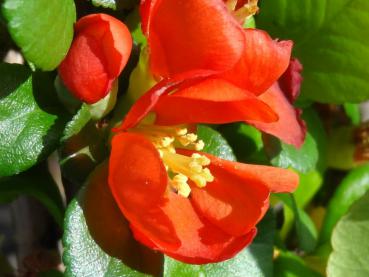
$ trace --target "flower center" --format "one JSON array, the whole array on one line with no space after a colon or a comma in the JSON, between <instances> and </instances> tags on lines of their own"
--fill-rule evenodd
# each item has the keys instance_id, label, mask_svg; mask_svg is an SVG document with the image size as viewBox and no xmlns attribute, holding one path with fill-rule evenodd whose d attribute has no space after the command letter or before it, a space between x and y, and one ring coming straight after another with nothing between
<instances>
[{"instance_id":1,"label":"flower center","mask_svg":"<svg viewBox=\"0 0 369 277\"><path fill-rule=\"evenodd\" d=\"M206 166L210 165L210 160L206 156L195 153L190 157L176 153L176 149L178 147L192 150L201 151L205 146L203 141L198 139L197 135L193 133L189 133L185 125L177 126L160 126L151 124L144 121L129 131L142 134L152 142L158 151L168 173L169 180L169 184L173 190L183 197L187 197L190 195L191 189L188 183L189 179L191 181L200 188L205 187L208 182L212 182L214 179L210 171Z\"/></svg>"}]
</instances>

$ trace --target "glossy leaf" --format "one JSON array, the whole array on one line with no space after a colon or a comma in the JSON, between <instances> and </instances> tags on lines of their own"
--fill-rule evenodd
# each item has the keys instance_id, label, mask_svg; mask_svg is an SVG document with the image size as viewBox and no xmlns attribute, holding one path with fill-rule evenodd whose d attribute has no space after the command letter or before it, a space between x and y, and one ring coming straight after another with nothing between
<instances>
[{"instance_id":1,"label":"glossy leaf","mask_svg":"<svg viewBox=\"0 0 369 277\"><path fill-rule=\"evenodd\" d=\"M369 48L367 32L367 27L369 23L369 2L365 0L337 0L333 1L323 0L298 1L293 0L269 0L260 2L261 12L257 19L257 26L268 31L274 37L282 39L291 39L295 42L294 55L301 61L304 66L301 98L330 103L359 102L369 98L369 81L368 76L369 70L364 61L369 59Z\"/></svg>"},{"instance_id":2,"label":"glossy leaf","mask_svg":"<svg viewBox=\"0 0 369 277\"><path fill-rule=\"evenodd\" d=\"M265 142L265 149L271 160L272 165L284 168L291 167L302 173L306 173L315 169L323 170L325 167L326 135L321 122L316 113L311 109L307 109L304 111L303 118L307 125L308 132L304 143L300 149L296 149L294 146L286 144L277 140L276 138L268 136Z\"/></svg>"},{"instance_id":3,"label":"glossy leaf","mask_svg":"<svg viewBox=\"0 0 369 277\"><path fill-rule=\"evenodd\" d=\"M329 258L328 262L327 273L328 277L344 277L348 276L365 277L369 275L369 264L366 262L369 255L369 236L368 238L369 222L368 218L369 210L369 193L366 193L362 198L355 203L349 211L338 223L333 232L332 239L333 251Z\"/></svg>"},{"instance_id":4,"label":"glossy leaf","mask_svg":"<svg viewBox=\"0 0 369 277\"><path fill-rule=\"evenodd\" d=\"M67 124L63 133L63 137L62 140L65 140L79 133L83 128L91 119L91 115L89 106L87 104L83 104L81 107L71 120Z\"/></svg>"},{"instance_id":5,"label":"glossy leaf","mask_svg":"<svg viewBox=\"0 0 369 277\"><path fill-rule=\"evenodd\" d=\"M273 265L272 260L275 225L274 215L270 211L258 225L258 233L252 244L242 251L234 258L224 262L205 265L191 265L182 263L168 257L165 257L164 266L164 277L176 276L187 277L197 276L210 277L222 277L226 276L239 277L260 277L273 276Z\"/></svg>"},{"instance_id":6,"label":"glossy leaf","mask_svg":"<svg viewBox=\"0 0 369 277\"><path fill-rule=\"evenodd\" d=\"M75 5L73 0L5 0L3 6L3 13L8 22L8 29L13 39L21 49L26 59L37 67L43 70L52 70L56 68L66 55L71 44L73 36L73 27L76 17Z\"/></svg>"},{"instance_id":7,"label":"glossy leaf","mask_svg":"<svg viewBox=\"0 0 369 277\"><path fill-rule=\"evenodd\" d=\"M323 244L329 240L331 236L333 228L342 216L347 213L352 204L363 196L369 189L369 165L366 164L351 171L342 181L332 197L328 205L326 214L320 235L320 244Z\"/></svg>"},{"instance_id":8,"label":"glossy leaf","mask_svg":"<svg viewBox=\"0 0 369 277\"><path fill-rule=\"evenodd\" d=\"M199 138L200 139L204 141L205 145L204 149L202 151L219 157L223 159L228 160L235 161L236 159L232 149L229 145L227 141L223 138L221 134L215 130L207 126L203 125L199 125L198 127L197 134Z\"/></svg>"},{"instance_id":9,"label":"glossy leaf","mask_svg":"<svg viewBox=\"0 0 369 277\"><path fill-rule=\"evenodd\" d=\"M53 98L49 94L53 95L53 84L48 75L40 73L31 74L27 67L19 65L0 64L0 139L1 143L0 148L0 176L9 176L23 171L29 168L47 156L56 146L65 124L66 118L60 115L60 111L57 102L53 103Z\"/></svg>"}]
</instances>

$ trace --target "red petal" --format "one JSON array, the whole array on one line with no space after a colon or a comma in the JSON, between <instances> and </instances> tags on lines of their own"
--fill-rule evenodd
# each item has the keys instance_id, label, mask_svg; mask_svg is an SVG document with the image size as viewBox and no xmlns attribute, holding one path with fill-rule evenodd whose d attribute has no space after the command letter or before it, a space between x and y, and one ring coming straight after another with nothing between
<instances>
[{"instance_id":1,"label":"red petal","mask_svg":"<svg viewBox=\"0 0 369 277\"><path fill-rule=\"evenodd\" d=\"M264 182L265 180L247 170L247 165L237 163L223 160L207 154L211 161L209 168L215 179L204 188L199 188L193 185L191 189L191 202L198 211L198 213L202 215L213 224L228 234L235 236L241 236L246 234L252 230L264 215L269 206L269 189ZM186 152L191 154L191 151Z\"/></svg>"},{"instance_id":2,"label":"red petal","mask_svg":"<svg viewBox=\"0 0 369 277\"><path fill-rule=\"evenodd\" d=\"M112 80L107 73L104 62L103 53L98 42L89 36L79 36L75 38L66 58L63 61L59 67L59 73L64 83L71 92L73 92L76 97L85 102L90 103L94 103L103 98L108 92L111 86Z\"/></svg>"},{"instance_id":3,"label":"red petal","mask_svg":"<svg viewBox=\"0 0 369 277\"><path fill-rule=\"evenodd\" d=\"M108 71L111 77L116 77L119 75L126 64L130 55L132 44L132 39L129 31L125 24L110 15L104 14L91 14L84 17L79 20L75 26L77 34L87 34L94 37L95 39L100 41L102 46ZM102 26L104 29L100 30Z\"/></svg>"},{"instance_id":4,"label":"red petal","mask_svg":"<svg viewBox=\"0 0 369 277\"><path fill-rule=\"evenodd\" d=\"M233 69L223 74L223 77L238 86L258 95L266 91L272 84L278 80L280 76L284 73L288 66L290 61L291 51L293 43L290 41L279 41L272 40L266 32L255 29L246 29L245 31L246 45L242 56L240 60Z\"/></svg>"},{"instance_id":5,"label":"red petal","mask_svg":"<svg viewBox=\"0 0 369 277\"><path fill-rule=\"evenodd\" d=\"M303 67L299 60L295 58L293 58L290 62L289 66L285 73L282 75L278 82L282 90L285 94L291 103L292 103L296 100L299 95L302 81L303 81L301 74Z\"/></svg>"},{"instance_id":6,"label":"red petal","mask_svg":"<svg viewBox=\"0 0 369 277\"><path fill-rule=\"evenodd\" d=\"M263 94L258 98L266 103L278 114L279 118L278 122L267 123L247 120L246 122L253 125L257 128L267 133L275 136L279 138L286 143L291 144L297 147L301 147L305 139L306 129L303 122L299 117L299 113L289 102L284 94L276 83Z\"/></svg>"},{"instance_id":7,"label":"red petal","mask_svg":"<svg viewBox=\"0 0 369 277\"><path fill-rule=\"evenodd\" d=\"M215 79L210 78L200 81L186 88L179 90L172 94L163 95L153 109L156 114L156 123L160 125L171 125L187 123L213 123L217 124L248 120L256 120L264 122L272 122L278 120L278 118L271 108L252 94L237 87L221 79Z\"/></svg>"},{"instance_id":8,"label":"red petal","mask_svg":"<svg viewBox=\"0 0 369 277\"><path fill-rule=\"evenodd\" d=\"M138 99L134 105L127 114L125 118L120 127L115 129L115 131L120 130L126 130L133 127L139 123L153 108L157 103L162 95L174 90L183 85L190 85L195 82L202 79L214 74L214 72L210 71L192 71L177 75L170 79L165 79L158 83L142 96Z\"/></svg>"},{"instance_id":9,"label":"red petal","mask_svg":"<svg viewBox=\"0 0 369 277\"><path fill-rule=\"evenodd\" d=\"M66 86L80 99L88 103L94 103L103 98L110 91L112 82L118 77L128 60L131 51L132 41L129 31L123 23L116 19L108 15L102 14L93 14L82 18L76 23L76 35L71 47L66 58L59 67L59 72Z\"/></svg>"},{"instance_id":10,"label":"red petal","mask_svg":"<svg viewBox=\"0 0 369 277\"><path fill-rule=\"evenodd\" d=\"M164 194L167 188L167 174L158 152L154 147L151 142L140 135L127 133L121 133L113 137L112 144L112 148L109 167L109 185L113 195L120 209L128 220L142 231L146 236L155 240L156 244L160 243L160 246L166 249L176 249L180 246L180 242L176 236L176 232L170 218L163 213L160 207L165 204Z\"/></svg>"},{"instance_id":11,"label":"red petal","mask_svg":"<svg viewBox=\"0 0 369 277\"><path fill-rule=\"evenodd\" d=\"M171 192L167 194L167 201L165 205L162 209L164 213L170 217L174 226L177 235L181 242L181 246L177 249L173 251L156 245L154 249L162 251L167 255L186 263L201 264L213 262L219 262L231 258L249 244L257 233L255 228L243 236L239 237L230 236L214 226L203 218L199 217L188 199ZM142 230L133 224L132 229L136 239L150 247L156 244L152 239L143 234Z\"/></svg>"},{"instance_id":12,"label":"red petal","mask_svg":"<svg viewBox=\"0 0 369 277\"><path fill-rule=\"evenodd\" d=\"M267 187L268 187L270 191L275 193L292 192L297 188L299 181L299 176L294 172L290 170L270 166L258 165L239 163L234 162L225 160L205 154L212 159L211 163L215 166L220 167L221 169L226 171L241 178L247 177L248 178L252 178L261 182ZM208 184L211 185L212 183Z\"/></svg>"},{"instance_id":13,"label":"red petal","mask_svg":"<svg viewBox=\"0 0 369 277\"><path fill-rule=\"evenodd\" d=\"M227 10L225 5L222 0L205 1L201 0L197 0L175 1L171 0L151 1L145 0L141 5L141 12L144 30L148 37L148 41L150 49L151 65L152 72L156 75L165 77L191 70L206 70L223 71L231 68L239 59L244 49L244 36L242 28L231 15Z\"/></svg>"},{"instance_id":14,"label":"red petal","mask_svg":"<svg viewBox=\"0 0 369 277\"><path fill-rule=\"evenodd\" d=\"M167 183L167 175L157 151L150 142L140 135L127 133L120 133L113 138L109 172L109 184L116 202L123 213L131 223L136 239L150 247L186 262L197 263L217 262L230 258L251 242L255 234L255 229L240 237L234 237L224 232L196 213L189 199L181 197L169 190L165 191Z\"/></svg>"}]
</instances>

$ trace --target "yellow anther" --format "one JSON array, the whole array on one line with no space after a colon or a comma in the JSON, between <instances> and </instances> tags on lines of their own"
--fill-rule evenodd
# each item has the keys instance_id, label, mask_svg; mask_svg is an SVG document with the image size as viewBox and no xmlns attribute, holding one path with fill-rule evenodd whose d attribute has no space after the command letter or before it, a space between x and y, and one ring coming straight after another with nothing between
<instances>
[{"instance_id":1,"label":"yellow anther","mask_svg":"<svg viewBox=\"0 0 369 277\"><path fill-rule=\"evenodd\" d=\"M196 173L201 173L203 169L202 165L200 164L196 161L193 161L189 163L189 166L191 170L192 171Z\"/></svg>"},{"instance_id":2,"label":"yellow anther","mask_svg":"<svg viewBox=\"0 0 369 277\"><path fill-rule=\"evenodd\" d=\"M175 139L172 137L165 137L161 138L161 143L160 141L161 146L165 148L170 146L174 141Z\"/></svg>"},{"instance_id":3,"label":"yellow anther","mask_svg":"<svg viewBox=\"0 0 369 277\"><path fill-rule=\"evenodd\" d=\"M206 168L203 170L203 174L207 182L213 182L214 180L214 176L213 176L208 168Z\"/></svg>"},{"instance_id":4,"label":"yellow anther","mask_svg":"<svg viewBox=\"0 0 369 277\"><path fill-rule=\"evenodd\" d=\"M187 146L191 144L196 142L197 138L197 135L192 133L190 133L180 136L177 138L178 140L183 146Z\"/></svg>"},{"instance_id":5,"label":"yellow anther","mask_svg":"<svg viewBox=\"0 0 369 277\"><path fill-rule=\"evenodd\" d=\"M176 131L176 135L181 136L182 136L186 135L188 131L187 132L187 128L178 128Z\"/></svg>"},{"instance_id":6,"label":"yellow anther","mask_svg":"<svg viewBox=\"0 0 369 277\"><path fill-rule=\"evenodd\" d=\"M188 197L191 191L190 187L187 182L188 181L188 177L182 174L178 174L174 176L172 180L172 186L177 190L178 194L186 198Z\"/></svg>"},{"instance_id":7,"label":"yellow anther","mask_svg":"<svg viewBox=\"0 0 369 277\"><path fill-rule=\"evenodd\" d=\"M190 176L190 179L200 188L201 188L205 187L207 182L205 178L201 175L197 174L199 175L194 175Z\"/></svg>"},{"instance_id":8,"label":"yellow anther","mask_svg":"<svg viewBox=\"0 0 369 277\"><path fill-rule=\"evenodd\" d=\"M206 166L210 164L210 159L203 155L197 154L199 153L196 153L192 154L191 158L202 166Z\"/></svg>"},{"instance_id":9,"label":"yellow anther","mask_svg":"<svg viewBox=\"0 0 369 277\"><path fill-rule=\"evenodd\" d=\"M195 145L195 149L196 151L200 151L204 149L205 145L205 143L201 140L199 140Z\"/></svg>"}]
</instances>

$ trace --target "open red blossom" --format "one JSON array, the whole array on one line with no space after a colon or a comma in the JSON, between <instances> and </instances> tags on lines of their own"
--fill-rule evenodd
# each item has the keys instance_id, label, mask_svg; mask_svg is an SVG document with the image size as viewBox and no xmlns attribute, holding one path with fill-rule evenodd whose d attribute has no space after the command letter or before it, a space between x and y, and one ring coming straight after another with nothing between
<instances>
[{"instance_id":1,"label":"open red blossom","mask_svg":"<svg viewBox=\"0 0 369 277\"><path fill-rule=\"evenodd\" d=\"M200 0L175 1L167 0L146 0L141 2L141 11L143 31L147 35L150 57L150 67L153 74L162 80L139 100L139 104L127 116L131 120L126 120L123 129L133 126L150 111L155 111L157 116L156 123L163 125L181 124L185 122L210 123L225 123L237 121L244 121L254 125L260 129L298 147L304 142L305 130L301 126L299 116L281 91L276 89L276 83L289 66L292 46L292 41L276 41L263 31L255 29L244 29L227 9L223 0L204 1Z\"/></svg>"},{"instance_id":2,"label":"open red blossom","mask_svg":"<svg viewBox=\"0 0 369 277\"><path fill-rule=\"evenodd\" d=\"M132 39L129 31L125 25L120 21L113 17L105 14L92 14L79 19L75 26L75 36L68 54L59 67L59 73L64 83L71 92L78 98L83 101L91 104L98 101L107 95L111 88L113 82L120 74L127 62L132 48Z\"/></svg>"},{"instance_id":3,"label":"open red blossom","mask_svg":"<svg viewBox=\"0 0 369 277\"><path fill-rule=\"evenodd\" d=\"M291 192L297 187L298 175L288 170L265 166L244 164L228 161L193 150L175 149L157 134L177 134L178 143L189 135L173 127L141 124L127 132L121 132L113 137L109 168L109 185L116 202L128 221L136 239L145 245L183 262L197 264L223 261L234 256L251 242L256 234L256 225L264 215L269 206L269 192ZM204 182L204 176L211 177Z\"/></svg>"}]
</instances>

